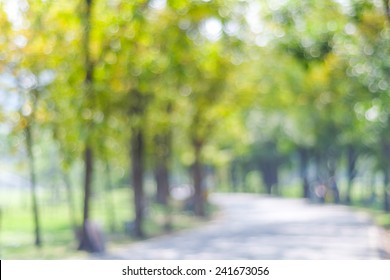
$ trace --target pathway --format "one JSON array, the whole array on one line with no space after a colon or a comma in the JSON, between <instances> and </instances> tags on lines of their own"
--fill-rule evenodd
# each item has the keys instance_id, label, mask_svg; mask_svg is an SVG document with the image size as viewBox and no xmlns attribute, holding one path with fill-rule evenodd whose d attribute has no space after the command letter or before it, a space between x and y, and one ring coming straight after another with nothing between
<instances>
[{"instance_id":1,"label":"pathway","mask_svg":"<svg viewBox=\"0 0 390 280\"><path fill-rule=\"evenodd\" d=\"M215 194L212 198L214 203L220 206L221 212L216 220L202 227L144 241L126 247L111 253L104 257L116 259L260 259L276 260L287 259L309 260L344 259L381 259L381 231L375 226L366 214L355 212L344 206L312 204L304 200L298 199L287 199L247 194Z\"/></svg>"}]
</instances>

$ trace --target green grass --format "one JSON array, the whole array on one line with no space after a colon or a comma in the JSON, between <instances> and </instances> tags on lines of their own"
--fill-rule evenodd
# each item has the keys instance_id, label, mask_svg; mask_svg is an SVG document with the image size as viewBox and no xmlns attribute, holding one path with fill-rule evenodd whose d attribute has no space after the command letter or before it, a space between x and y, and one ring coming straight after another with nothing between
<instances>
[{"instance_id":1,"label":"green grass","mask_svg":"<svg viewBox=\"0 0 390 280\"><path fill-rule=\"evenodd\" d=\"M42 259L85 258L88 254L76 250L78 245L70 222L69 209L64 199L50 199L50 194L41 192L39 197L43 247L38 249L34 245L34 228L28 191L23 194L27 197L20 198L17 194L11 192L8 196L9 200L1 201L3 212L0 224L0 259ZM112 192L112 201L115 206L115 232L110 232L110 223L107 205L107 197L102 193L93 196L91 215L95 221L102 225L106 236L108 249L132 243L137 240L124 233L124 222L132 220L134 216L131 192L128 188L119 188ZM144 226L147 237L152 237L168 233L164 227L168 212L172 223L172 232L197 226L205 221L195 217L189 213L182 211L183 205L179 202L174 202L169 212L165 207L150 202L148 208ZM77 220L81 222L81 195L75 202L76 206L74 210L77 214ZM209 210L215 210L211 206ZM0 197L4 200L4 196Z\"/></svg>"},{"instance_id":2,"label":"green grass","mask_svg":"<svg viewBox=\"0 0 390 280\"><path fill-rule=\"evenodd\" d=\"M384 212L381 208L381 207L380 203L377 203L370 206L365 204L361 202L354 202L356 203L352 203L351 207L358 210L362 210L370 214L370 215L374 221L377 225L384 228L390 232L390 213L388 212Z\"/></svg>"},{"instance_id":3,"label":"green grass","mask_svg":"<svg viewBox=\"0 0 390 280\"><path fill-rule=\"evenodd\" d=\"M289 198L302 198L302 186L298 184L293 184L295 185L282 186L280 192L281 192L281 196Z\"/></svg>"},{"instance_id":4,"label":"green grass","mask_svg":"<svg viewBox=\"0 0 390 280\"><path fill-rule=\"evenodd\" d=\"M390 231L390 213L386 213L380 212L382 213L378 213L375 215L375 219L377 223L377 224L385 228Z\"/></svg>"}]
</instances>

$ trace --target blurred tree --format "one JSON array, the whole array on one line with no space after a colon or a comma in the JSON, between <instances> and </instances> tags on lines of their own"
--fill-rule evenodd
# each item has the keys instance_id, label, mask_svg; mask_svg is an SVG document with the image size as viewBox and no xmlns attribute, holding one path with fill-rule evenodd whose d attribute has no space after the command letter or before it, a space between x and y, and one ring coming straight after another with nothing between
<instances>
[{"instance_id":1,"label":"blurred tree","mask_svg":"<svg viewBox=\"0 0 390 280\"><path fill-rule=\"evenodd\" d=\"M9 82L12 85L7 94L16 94L18 102L16 115L18 116L14 127L14 132L23 132L25 139L25 147L28 161L28 165L31 188L31 197L35 236L35 245L38 247L42 246L42 234L41 223L37 191L37 184L36 159L34 148L37 134L34 130L43 130L44 124L48 121L46 112L42 102L47 93L46 88L48 84L52 81L52 72L43 65L40 61L46 59L46 54L41 51L43 47L48 43L50 39L44 31L43 21L46 15L44 12L44 8L50 9L50 3L29 3L25 2L15 6L13 15L7 14L9 23L4 25L4 32L8 27L9 34L6 33L5 41L7 54L5 61L6 73L13 75Z\"/></svg>"},{"instance_id":2,"label":"blurred tree","mask_svg":"<svg viewBox=\"0 0 390 280\"><path fill-rule=\"evenodd\" d=\"M194 189L194 208L196 215L205 216L205 188L203 180L204 176L203 165L203 149L206 143L209 139L219 120L225 113L225 109L218 108L218 104L223 97L226 90L224 82L229 70L229 63L226 58L220 55L222 53L220 47L216 44L211 44L209 47L205 46L203 52L209 51L206 55L203 55L194 62L197 68L193 74L194 81L203 81L200 83L191 84L192 92L189 96L192 107L192 111L191 120L189 126L189 136L193 150L194 160L192 165L192 169Z\"/></svg>"},{"instance_id":3,"label":"blurred tree","mask_svg":"<svg viewBox=\"0 0 390 280\"><path fill-rule=\"evenodd\" d=\"M365 120L365 128L370 134L368 145L376 148L367 150L373 152L384 175L383 190L383 206L386 211L390 211L389 180L390 165L389 158L389 136L388 132L389 122L389 115L386 108L389 103L388 93L389 91L389 55L390 51L389 46L389 29L386 24L388 12L388 1L383 1L384 6L368 1L352 1L352 10L350 14L350 27L353 27L354 34L357 39L358 50L353 57L350 58L350 72L352 76L356 77L358 84L365 88L365 98L360 101L355 108L358 115Z\"/></svg>"},{"instance_id":4,"label":"blurred tree","mask_svg":"<svg viewBox=\"0 0 390 280\"><path fill-rule=\"evenodd\" d=\"M90 217L90 206L92 191L92 179L94 164L93 142L97 140L93 138L93 134L94 125L92 119L88 118L84 123L85 142L84 151L84 195L83 220L79 246L78 249L90 252L98 252L101 248L101 244L96 244L96 233L94 231ZM91 30L95 27L91 24L94 4L92 0L85 0L81 7L81 16L80 14L82 33L82 40L81 45L84 71L83 90L84 97L83 100L83 110L92 114L95 107L96 101L94 85L95 81L94 76L95 67L91 52Z\"/></svg>"},{"instance_id":5,"label":"blurred tree","mask_svg":"<svg viewBox=\"0 0 390 280\"><path fill-rule=\"evenodd\" d=\"M289 109L292 119L298 122L294 125L301 128L296 131L302 136L291 138L296 140L297 151L300 158L300 174L302 181L304 198L309 196L308 167L309 159L315 157L317 165L317 176L325 178L334 176L340 147L338 140L343 130L340 122L345 111L340 102L344 95L344 89L332 83L330 68L337 68L340 60L337 53L339 36L346 22L339 5L333 2L321 2L319 6L312 1L299 2L295 1L287 1L272 13L272 21L278 48L292 57L292 63L298 63L299 71L304 74L300 79L293 82L292 90L279 93L287 100L290 95L290 102L294 105ZM310 136L306 140L302 139L303 135ZM338 73L346 77L346 73L339 71ZM291 98L295 94L296 101ZM321 23L317 22L321 18Z\"/></svg>"}]
</instances>

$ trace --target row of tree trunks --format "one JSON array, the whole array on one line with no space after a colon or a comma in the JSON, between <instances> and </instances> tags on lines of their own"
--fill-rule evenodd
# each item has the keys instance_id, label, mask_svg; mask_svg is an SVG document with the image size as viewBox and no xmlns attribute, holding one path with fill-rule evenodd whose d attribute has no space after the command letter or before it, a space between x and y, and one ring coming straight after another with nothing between
<instances>
[{"instance_id":1,"label":"row of tree trunks","mask_svg":"<svg viewBox=\"0 0 390 280\"><path fill-rule=\"evenodd\" d=\"M334 197L334 202L339 202L338 189L337 184L335 181L335 166L330 167L323 162L327 160L327 158L311 152L308 148L300 147L298 148L299 166L299 173L302 184L302 196L305 198L309 198L311 194L309 179L309 169L310 159L314 159L314 163L317 171L317 177L320 178L326 176L328 177L325 183L331 187L332 182L334 188L337 187L332 193ZM279 163L274 159L264 159L259 161L260 171L262 175L264 184L265 184L267 193L271 193L272 188L278 184L278 175ZM357 162L359 153L355 146L349 145L346 150L346 154L348 182L348 187L345 199L346 202L350 202L353 183L353 181L357 174ZM231 178L232 191L237 190L237 171L240 164L235 161L230 164ZM249 171L245 167L243 173L247 173ZM244 185L244 182L240 183Z\"/></svg>"}]
</instances>

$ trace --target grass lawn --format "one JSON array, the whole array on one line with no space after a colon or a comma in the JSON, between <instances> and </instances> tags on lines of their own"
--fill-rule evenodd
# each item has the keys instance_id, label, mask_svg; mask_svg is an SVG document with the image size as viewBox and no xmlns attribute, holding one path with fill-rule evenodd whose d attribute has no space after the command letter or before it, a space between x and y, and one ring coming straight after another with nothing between
<instances>
[{"instance_id":1,"label":"grass lawn","mask_svg":"<svg viewBox=\"0 0 390 280\"><path fill-rule=\"evenodd\" d=\"M77 242L70 220L69 208L65 200L53 199L50 194L44 193L39 194L43 246L39 248L34 247L34 228L28 192L24 191L24 196L16 192L7 193L8 201L2 201L2 216L0 222L0 259L82 259L88 257L88 253L77 251ZM94 195L91 209L93 220L100 224L104 230L108 249L132 243L136 240L124 232L125 222L133 220L132 201L131 193L128 188L119 188L112 192L111 200L115 206L113 217L108 208L107 195ZM175 201L169 211L165 207L150 202L147 211L147 216L144 227L148 238L168 233L164 228L168 212L172 223L172 231L181 230L199 225L205 221L195 217L187 212L184 212L182 203ZM77 214L77 220L81 222L82 202L79 198L75 203L78 207L74 209ZM110 228L113 224L115 228L113 232Z\"/></svg>"}]
</instances>

